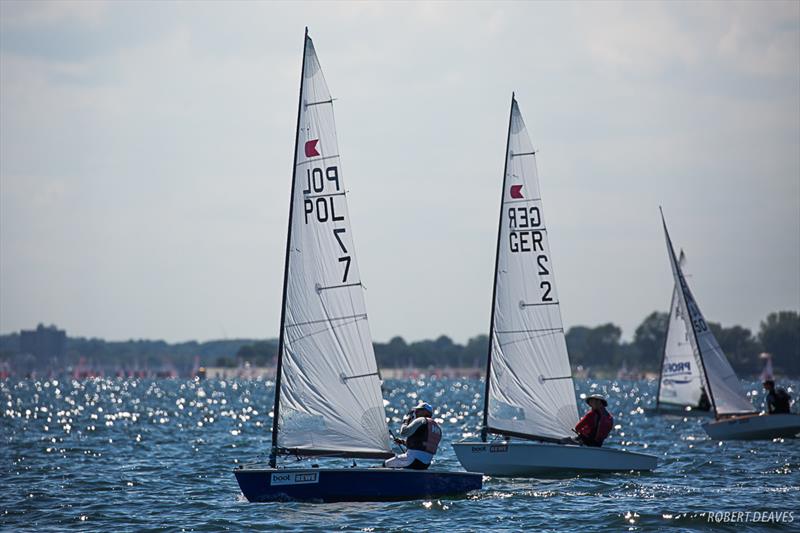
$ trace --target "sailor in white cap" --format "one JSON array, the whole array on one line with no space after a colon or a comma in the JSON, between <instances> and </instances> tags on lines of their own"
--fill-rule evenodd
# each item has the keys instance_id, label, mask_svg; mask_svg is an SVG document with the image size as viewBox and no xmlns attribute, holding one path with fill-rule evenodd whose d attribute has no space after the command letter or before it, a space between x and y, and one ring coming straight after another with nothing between
<instances>
[{"instance_id":1,"label":"sailor in white cap","mask_svg":"<svg viewBox=\"0 0 800 533\"><path fill-rule=\"evenodd\" d=\"M424 470L428 468L438 448L442 435L442 431L438 424L433 418L433 409L431 405L422 401L404 417L399 437L395 439L396 443L407 447L406 452L385 461L384 466L392 468L404 468Z\"/></svg>"}]
</instances>

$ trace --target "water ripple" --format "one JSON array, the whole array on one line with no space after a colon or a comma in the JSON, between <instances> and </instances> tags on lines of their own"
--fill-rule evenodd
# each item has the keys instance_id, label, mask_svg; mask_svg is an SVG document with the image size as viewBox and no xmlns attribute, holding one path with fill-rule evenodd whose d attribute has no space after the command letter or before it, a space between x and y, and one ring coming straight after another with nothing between
<instances>
[{"instance_id":1,"label":"water ripple","mask_svg":"<svg viewBox=\"0 0 800 533\"><path fill-rule=\"evenodd\" d=\"M317 505L293 502L253 505L243 499L231 470L242 462L264 461L269 447L273 383L266 381L204 381L95 379L82 381L52 379L43 381L0 381L0 466L4 484L0 496L0 528L13 530L178 531L267 530L292 531L401 531L438 529L463 531L504 530L653 530L759 529L760 525L709 524L708 512L793 511L800 522L800 440L753 443L710 441L696 419L645 417L641 408L651 404L656 384L649 382L590 381L578 383L578 394L599 390L608 394L617 427L609 440L609 445L658 455L661 464L655 473L582 476L565 479L519 479L485 478L484 490L464 498L390 503L348 503ZM460 469L449 442L477 435L481 417L483 383L466 379L424 379L386 382L386 413L395 428L405 412L422 398L434 404L436 417L445 426L445 438L436 464L441 468Z\"/></svg>"}]
</instances>

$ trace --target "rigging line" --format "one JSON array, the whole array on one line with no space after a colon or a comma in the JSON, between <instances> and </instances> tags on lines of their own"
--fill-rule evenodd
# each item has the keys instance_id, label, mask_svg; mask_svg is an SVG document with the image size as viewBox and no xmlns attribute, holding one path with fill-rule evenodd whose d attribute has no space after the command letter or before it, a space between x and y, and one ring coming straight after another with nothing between
<instances>
[{"instance_id":1,"label":"rigging line","mask_svg":"<svg viewBox=\"0 0 800 533\"><path fill-rule=\"evenodd\" d=\"M301 162L296 164L296 166L299 166L304 164L311 163L318 161L321 161L334 158L340 158L339 153L334 155L322 156L318 157L308 158L305 159Z\"/></svg>"},{"instance_id":2,"label":"rigging line","mask_svg":"<svg viewBox=\"0 0 800 533\"><path fill-rule=\"evenodd\" d=\"M379 374L376 370L376 372L366 373L357 375L349 376L343 376L340 378L344 381L345 381L358 378L374 376L379 376Z\"/></svg>"},{"instance_id":3,"label":"rigging line","mask_svg":"<svg viewBox=\"0 0 800 533\"><path fill-rule=\"evenodd\" d=\"M340 323L335 326L332 324L330 324L331 328L326 328L310 332L295 339L290 339L290 342L296 343L310 337L338 328L342 328L356 323L360 320L364 320L368 317L364 316L363 318L358 318L345 322ZM324 320L320 322L328 322Z\"/></svg>"},{"instance_id":4,"label":"rigging line","mask_svg":"<svg viewBox=\"0 0 800 533\"><path fill-rule=\"evenodd\" d=\"M352 287L358 286L362 286L362 282L356 282L354 283L345 284L330 286L316 286L316 290L319 295L322 291L332 289Z\"/></svg>"},{"instance_id":5,"label":"rigging line","mask_svg":"<svg viewBox=\"0 0 800 533\"><path fill-rule=\"evenodd\" d=\"M308 103L305 103L305 107L307 108L309 107L318 105L331 103L332 104L335 99L333 98L329 98L331 99L326 100Z\"/></svg>"},{"instance_id":6,"label":"rigging line","mask_svg":"<svg viewBox=\"0 0 800 533\"><path fill-rule=\"evenodd\" d=\"M533 329L513 330L499 331L495 331L496 334L504 334L525 333L529 333L552 332L556 332L560 331L563 332L563 327L558 328L553 328Z\"/></svg>"},{"instance_id":7,"label":"rigging line","mask_svg":"<svg viewBox=\"0 0 800 533\"><path fill-rule=\"evenodd\" d=\"M285 325L286 328L293 327L297 327L306 325L310 325L320 323L328 322L328 319L322 319L318 320L315 320L290 324ZM364 314L359 314L347 316L339 317L331 317L330 321L337 320L343 320L354 319L367 318L367 313L362 313Z\"/></svg>"},{"instance_id":8,"label":"rigging line","mask_svg":"<svg viewBox=\"0 0 800 533\"><path fill-rule=\"evenodd\" d=\"M547 232L547 230L545 227L541 227L521 228L523 229L517 228L513 228L509 226L509 231L512 232L536 231Z\"/></svg>"},{"instance_id":9,"label":"rigging line","mask_svg":"<svg viewBox=\"0 0 800 533\"><path fill-rule=\"evenodd\" d=\"M306 199L311 199L325 197L329 197L342 196L346 195L346 191L341 192L334 193L316 194L313 195L311 194L304 195L305 200Z\"/></svg>"},{"instance_id":10,"label":"rigging line","mask_svg":"<svg viewBox=\"0 0 800 533\"><path fill-rule=\"evenodd\" d=\"M523 342L530 340L534 340L550 336L556 332L550 332L548 333L544 333L537 335L532 336L528 336L518 339L512 341L508 341L503 343L499 343L500 347L506 347Z\"/></svg>"}]
</instances>

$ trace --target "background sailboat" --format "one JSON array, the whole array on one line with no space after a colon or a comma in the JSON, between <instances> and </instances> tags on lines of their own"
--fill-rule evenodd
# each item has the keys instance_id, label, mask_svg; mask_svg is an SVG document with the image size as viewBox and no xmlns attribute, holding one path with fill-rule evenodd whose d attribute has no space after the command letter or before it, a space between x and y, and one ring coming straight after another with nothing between
<instances>
[{"instance_id":1,"label":"background sailboat","mask_svg":"<svg viewBox=\"0 0 800 533\"><path fill-rule=\"evenodd\" d=\"M800 433L800 415L779 415L759 416L758 412L746 396L739 380L707 323L689 287L675 254L662 212L662 221L668 254L676 285L679 289L679 300L683 317L695 357L701 367L706 389L717 420L703 424L703 428L711 438L722 440L745 440L768 439L783 437L792 437Z\"/></svg>"},{"instance_id":2,"label":"background sailboat","mask_svg":"<svg viewBox=\"0 0 800 533\"><path fill-rule=\"evenodd\" d=\"M701 366L695 357L680 305L679 287L675 285L673 289L667 328L662 356L655 409L645 409L647 415L660 414L683 416L708 416L712 414L710 401L705 390ZM684 254L681 250L679 262L683 269L686 262Z\"/></svg>"},{"instance_id":3,"label":"background sailboat","mask_svg":"<svg viewBox=\"0 0 800 533\"><path fill-rule=\"evenodd\" d=\"M269 467L245 467L234 470L243 494L252 502L285 498L338 501L410 499L463 493L481 487L481 477L465 473L353 468L276 468L279 455L385 459L392 456L379 375L368 324L362 284L356 259L339 156L331 97L312 42L306 31L304 49L287 244L270 459Z\"/></svg>"},{"instance_id":4,"label":"background sailboat","mask_svg":"<svg viewBox=\"0 0 800 533\"><path fill-rule=\"evenodd\" d=\"M648 470L656 466L656 457L607 448L594 448L565 444L574 434L573 429L579 417L552 264L535 161L535 153L517 103L512 94L500 212L485 394L482 441L463 441L453 445L458 459L467 470L494 475L528 475L546 472L581 471ZM488 434L503 436L506 440L487 443ZM509 441L508 437L517 437L524 440Z\"/></svg>"}]
</instances>

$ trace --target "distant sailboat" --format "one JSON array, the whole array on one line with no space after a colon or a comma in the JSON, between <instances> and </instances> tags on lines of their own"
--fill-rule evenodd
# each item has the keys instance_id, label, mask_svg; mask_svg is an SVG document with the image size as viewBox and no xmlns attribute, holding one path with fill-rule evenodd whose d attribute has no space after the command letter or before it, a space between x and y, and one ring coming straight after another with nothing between
<instances>
[{"instance_id":1,"label":"distant sailboat","mask_svg":"<svg viewBox=\"0 0 800 533\"><path fill-rule=\"evenodd\" d=\"M455 495L481 488L481 476L470 473L373 468L277 468L278 456L385 459L392 456L379 375L370 335L361 279L356 260L337 143L332 100L311 40L306 29L297 126L278 353L270 466L249 465L233 470L241 489L248 501L287 499L322 501L367 501L416 499Z\"/></svg>"},{"instance_id":2,"label":"distant sailboat","mask_svg":"<svg viewBox=\"0 0 800 533\"><path fill-rule=\"evenodd\" d=\"M485 389L482 437L480 441L468 440L453 444L458 460L469 471L501 476L523 476L547 473L650 470L656 467L657 459L653 456L604 447L600 448L566 444L579 417L544 218L533 147L516 101L512 94L497 245L490 336L490 346ZM488 434L504 437L487 443Z\"/></svg>"},{"instance_id":3,"label":"distant sailboat","mask_svg":"<svg viewBox=\"0 0 800 533\"><path fill-rule=\"evenodd\" d=\"M689 287L675 254L662 212L662 221L670 263L678 292L681 311L695 358L702 370L702 374L716 420L703 424L703 428L713 440L753 440L792 437L800 433L800 415L787 414L769 415L760 415L745 394L739 380L707 323Z\"/></svg>"},{"instance_id":4,"label":"distant sailboat","mask_svg":"<svg viewBox=\"0 0 800 533\"><path fill-rule=\"evenodd\" d=\"M670 311L661 364L655 409L646 409L647 415L660 414L682 416L712 416L711 405L704 387L701 367L695 358L681 309L679 288L676 284L673 289ZM683 269L685 265L685 255L681 250L679 263Z\"/></svg>"}]
</instances>

